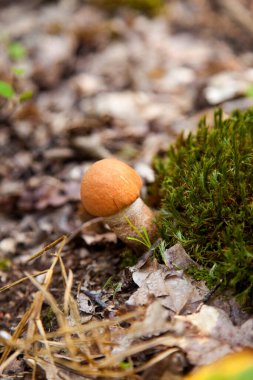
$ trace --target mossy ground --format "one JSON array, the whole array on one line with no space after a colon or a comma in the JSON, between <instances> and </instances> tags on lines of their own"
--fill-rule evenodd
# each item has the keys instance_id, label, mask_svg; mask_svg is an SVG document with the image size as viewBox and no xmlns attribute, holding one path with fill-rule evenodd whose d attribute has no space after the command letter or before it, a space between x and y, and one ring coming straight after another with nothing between
<instances>
[{"instance_id":1,"label":"mossy ground","mask_svg":"<svg viewBox=\"0 0 253 380\"><path fill-rule=\"evenodd\" d=\"M253 109L244 112L234 112L230 118L223 120L221 111L216 112L214 116L214 127L209 126L202 120L195 135L191 134L186 137L180 136L174 146L170 147L165 158L156 160L157 181L156 185L161 188L162 210L159 226L162 237L170 244L180 242L192 257L196 261L202 266L203 270L194 270L195 275L206 280L212 286L222 279L224 287L231 289L241 300L243 304L252 304L251 298L253 293L253 236L252 232L253 222Z\"/></svg>"}]
</instances>

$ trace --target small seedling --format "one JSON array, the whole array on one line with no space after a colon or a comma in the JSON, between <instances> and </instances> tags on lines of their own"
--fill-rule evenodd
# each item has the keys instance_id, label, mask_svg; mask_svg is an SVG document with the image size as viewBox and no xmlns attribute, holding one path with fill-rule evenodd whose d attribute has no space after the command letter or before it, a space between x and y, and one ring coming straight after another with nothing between
<instances>
[{"instance_id":1,"label":"small seedling","mask_svg":"<svg viewBox=\"0 0 253 380\"><path fill-rule=\"evenodd\" d=\"M2 81L0 81L0 98L1 96L9 100L14 98L20 102L23 102L28 100L32 98L33 96L33 92L30 90L25 91L19 94L18 95L12 86L12 85L6 82Z\"/></svg>"},{"instance_id":2,"label":"small seedling","mask_svg":"<svg viewBox=\"0 0 253 380\"><path fill-rule=\"evenodd\" d=\"M106 282L103 287L103 289L112 289L113 291L113 299L115 299L116 294L122 290L122 282L118 281L120 282L114 282L113 280L113 276L110 276Z\"/></svg>"},{"instance_id":3,"label":"small seedling","mask_svg":"<svg viewBox=\"0 0 253 380\"><path fill-rule=\"evenodd\" d=\"M30 90L26 90L22 92L16 92L14 84L16 80L25 73L25 69L17 66L12 66L14 67L10 67L10 73L12 73L12 79L10 82L4 81L0 81L0 97L2 97L9 100L13 99L18 102L22 102L31 99L34 93ZM21 43L17 42L9 42L4 40L3 38L3 42L5 42L5 48L6 52L11 60L15 61L20 60L26 57L27 53L25 47Z\"/></svg>"},{"instance_id":4,"label":"small seedling","mask_svg":"<svg viewBox=\"0 0 253 380\"><path fill-rule=\"evenodd\" d=\"M137 237L129 236L127 238L128 240L137 242L143 245L148 249L150 249L152 245L146 228L144 227L142 227L139 229L135 226L127 216L125 216L125 218L127 222L131 227L136 234L137 234L138 238Z\"/></svg>"},{"instance_id":5,"label":"small seedling","mask_svg":"<svg viewBox=\"0 0 253 380\"><path fill-rule=\"evenodd\" d=\"M165 265L166 263L167 265L167 260L165 254L167 246L167 244L165 240L161 240L161 241L158 246L156 250L158 257L160 257Z\"/></svg>"}]
</instances>

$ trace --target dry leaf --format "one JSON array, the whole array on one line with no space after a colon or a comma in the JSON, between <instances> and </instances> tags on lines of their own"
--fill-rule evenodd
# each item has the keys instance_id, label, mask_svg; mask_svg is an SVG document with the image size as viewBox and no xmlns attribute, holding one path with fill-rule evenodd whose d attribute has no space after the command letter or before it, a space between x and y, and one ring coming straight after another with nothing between
<instances>
[{"instance_id":1,"label":"dry leaf","mask_svg":"<svg viewBox=\"0 0 253 380\"><path fill-rule=\"evenodd\" d=\"M188 277L180 270L170 269L153 261L153 266L147 266L147 264L139 270L135 270L132 276L134 281L140 288L132 295L130 297L127 303L131 305L144 305L149 303L150 298L154 297L158 299L162 305L166 307L176 314L183 312L192 311L197 308L199 304L208 293L208 288L201 282L197 282Z\"/></svg>"}]
</instances>

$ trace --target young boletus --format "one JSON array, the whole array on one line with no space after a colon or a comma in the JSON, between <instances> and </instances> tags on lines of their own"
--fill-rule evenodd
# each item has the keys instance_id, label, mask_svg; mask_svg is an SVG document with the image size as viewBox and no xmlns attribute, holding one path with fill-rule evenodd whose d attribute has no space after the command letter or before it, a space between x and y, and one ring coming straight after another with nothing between
<instances>
[{"instance_id":1,"label":"young boletus","mask_svg":"<svg viewBox=\"0 0 253 380\"><path fill-rule=\"evenodd\" d=\"M108 158L96 162L87 170L83 177L81 185L81 201L86 211L93 216L103 216L105 222L116 234L118 238L134 248L141 249L141 244L135 241L129 240L128 237L134 237L139 238L138 233L132 228L131 224L141 231L144 226L149 236L151 243L156 238L157 230L154 221L154 214L150 209L140 198L140 192L142 185L142 179L135 170L123 162L113 158Z\"/></svg>"}]
</instances>

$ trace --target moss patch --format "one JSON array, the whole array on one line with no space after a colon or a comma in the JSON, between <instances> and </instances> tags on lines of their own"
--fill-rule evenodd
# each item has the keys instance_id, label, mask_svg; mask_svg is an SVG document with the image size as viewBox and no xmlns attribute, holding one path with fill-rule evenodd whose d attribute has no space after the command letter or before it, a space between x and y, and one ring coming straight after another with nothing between
<instances>
[{"instance_id":1,"label":"moss patch","mask_svg":"<svg viewBox=\"0 0 253 380\"><path fill-rule=\"evenodd\" d=\"M223 120L221 111L214 113L214 125L211 129L202 119L195 135L191 134L186 137L180 136L174 146L170 147L165 158L157 159L155 163L158 185L161 189L162 207L162 213L159 226L162 237L170 244L180 242L195 261L203 266L203 270L197 271L196 275L205 279L210 286L222 279L225 287L231 288L244 304L249 302L253 292L253 174L253 109L246 112L235 112L228 120Z\"/></svg>"}]
</instances>

